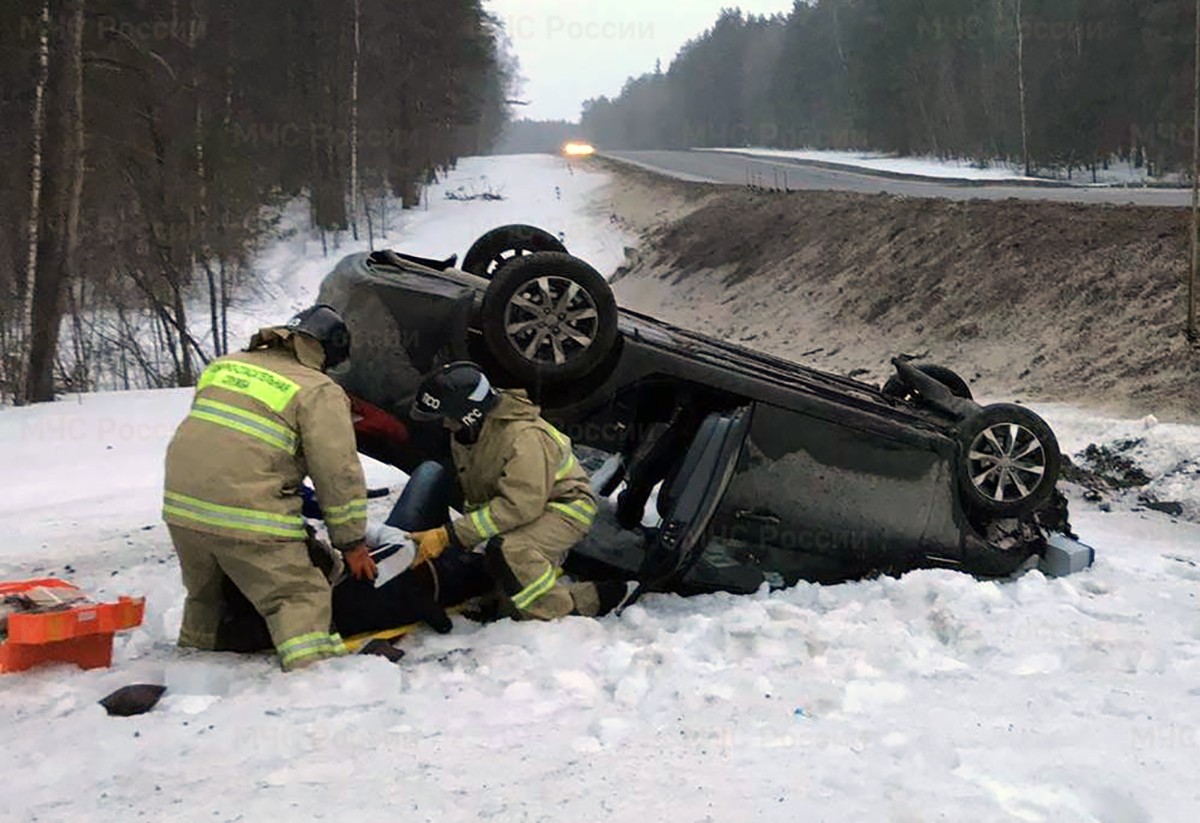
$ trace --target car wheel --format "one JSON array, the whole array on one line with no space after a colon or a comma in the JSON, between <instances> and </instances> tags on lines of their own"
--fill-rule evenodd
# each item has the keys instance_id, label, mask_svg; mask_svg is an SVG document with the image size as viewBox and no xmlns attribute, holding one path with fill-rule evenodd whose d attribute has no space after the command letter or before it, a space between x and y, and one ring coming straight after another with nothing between
<instances>
[{"instance_id":1,"label":"car wheel","mask_svg":"<svg viewBox=\"0 0 1200 823\"><path fill-rule=\"evenodd\" d=\"M946 386L954 396L969 400L973 400L972 392L964 379L951 369L937 364L915 364L918 370ZM919 391L910 387L899 374L894 374L886 382L883 387L882 392L885 396L898 399L903 399L917 402L921 399Z\"/></svg>"},{"instance_id":2,"label":"car wheel","mask_svg":"<svg viewBox=\"0 0 1200 823\"><path fill-rule=\"evenodd\" d=\"M617 306L610 287L601 275L585 262L565 253L546 252L527 256L510 262L499 270L485 292L482 308L482 328L484 338L492 355L513 377L524 383L559 383L581 377L599 366L611 351L617 336Z\"/></svg>"},{"instance_id":3,"label":"car wheel","mask_svg":"<svg viewBox=\"0 0 1200 823\"><path fill-rule=\"evenodd\" d=\"M555 236L544 230L530 225L515 224L499 227L487 232L474 242L464 258L462 269L472 274L490 279L494 277L497 271L513 259L539 252L567 252L566 248Z\"/></svg>"},{"instance_id":4,"label":"car wheel","mask_svg":"<svg viewBox=\"0 0 1200 823\"><path fill-rule=\"evenodd\" d=\"M996 517L1022 517L1033 513L1046 503L1055 489L1061 464L1060 449L1053 432L1041 418L1024 407L1012 404L994 404L986 407L960 424L959 432L962 454L958 469L960 485L966 497L969 508L975 512Z\"/></svg>"}]
</instances>

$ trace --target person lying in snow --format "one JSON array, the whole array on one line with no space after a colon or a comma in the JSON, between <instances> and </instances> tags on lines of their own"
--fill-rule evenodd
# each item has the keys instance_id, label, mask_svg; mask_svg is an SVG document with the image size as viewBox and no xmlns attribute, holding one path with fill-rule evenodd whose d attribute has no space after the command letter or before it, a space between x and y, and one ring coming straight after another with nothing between
<instances>
[{"instance_id":1,"label":"person lying in snow","mask_svg":"<svg viewBox=\"0 0 1200 823\"><path fill-rule=\"evenodd\" d=\"M451 622L446 610L492 592L493 584L484 567L484 557L457 549L429 561L421 561L407 532L423 525L422 514L430 484L444 483L442 476L414 476L385 523L370 522L366 530L366 542L378 571L374 580L359 579L348 573L340 555L309 530L308 547L310 559L332 584L333 630L343 638L385 631L423 622L442 634L451 631ZM217 651L254 652L269 650L272 646L265 622L248 600L227 577L223 591L226 605L217 637ZM311 519L321 519L320 507L310 491L306 496L305 515Z\"/></svg>"}]
</instances>

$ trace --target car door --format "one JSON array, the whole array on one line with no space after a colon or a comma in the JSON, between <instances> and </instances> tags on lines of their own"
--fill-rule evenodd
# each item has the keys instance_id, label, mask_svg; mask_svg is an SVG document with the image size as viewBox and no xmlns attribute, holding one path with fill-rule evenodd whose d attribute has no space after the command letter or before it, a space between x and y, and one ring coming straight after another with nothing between
<instances>
[{"instance_id":1,"label":"car door","mask_svg":"<svg viewBox=\"0 0 1200 823\"><path fill-rule=\"evenodd\" d=\"M878 571L899 571L912 566L930 544L930 523L953 522L953 484L945 458L918 445L882 438L854 427L849 421L827 420L769 404L758 404L742 456L711 521L711 545L729 555L757 565L773 585L791 585L801 580L830 584ZM953 544L957 532L934 542Z\"/></svg>"},{"instance_id":2,"label":"car door","mask_svg":"<svg viewBox=\"0 0 1200 823\"><path fill-rule=\"evenodd\" d=\"M660 501L665 497L664 517L656 539L647 552L639 576L644 589L659 590L668 588L687 573L703 553L709 521L717 509L736 466L753 416L753 404L729 411L709 414L702 422L687 451L678 471L660 491Z\"/></svg>"}]
</instances>

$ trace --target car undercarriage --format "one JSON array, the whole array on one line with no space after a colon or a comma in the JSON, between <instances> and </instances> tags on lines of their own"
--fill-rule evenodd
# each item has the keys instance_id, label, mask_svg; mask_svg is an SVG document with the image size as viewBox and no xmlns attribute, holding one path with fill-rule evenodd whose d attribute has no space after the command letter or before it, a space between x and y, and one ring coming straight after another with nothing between
<instances>
[{"instance_id":1,"label":"car undercarriage","mask_svg":"<svg viewBox=\"0 0 1200 823\"><path fill-rule=\"evenodd\" d=\"M360 449L409 471L424 460L446 460L445 432L411 419L406 411L422 375L449 361L473 359L499 387L525 388L593 469L593 483L606 504L591 534L572 551L568 569L589 577L636 577L647 590L746 592L805 581L829 583L922 567L947 567L987 576L1009 575L1045 552L1051 536L1072 541L1065 500L1056 487L1061 457L1054 434L1036 414L1016 404L979 405L963 379L945 367L895 358L895 375L882 388L727 343L617 306L607 281L534 227L509 226L488 233L466 254L467 266L387 252L347 256L325 280L320 297L342 312L353 334L350 371L338 377L359 407L389 418L392 434L381 438L360 429Z\"/></svg>"}]
</instances>

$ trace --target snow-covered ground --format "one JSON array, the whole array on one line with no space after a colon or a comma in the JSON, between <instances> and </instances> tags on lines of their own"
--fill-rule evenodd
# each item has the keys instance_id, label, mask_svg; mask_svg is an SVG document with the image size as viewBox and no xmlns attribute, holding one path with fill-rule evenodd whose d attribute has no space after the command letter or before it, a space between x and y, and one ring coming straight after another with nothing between
<instances>
[{"instance_id":1,"label":"snow-covered ground","mask_svg":"<svg viewBox=\"0 0 1200 823\"><path fill-rule=\"evenodd\" d=\"M141 594L149 600L144 626L118 638L114 668L86 673L65 666L0 677L0 768L8 779L1 819L37 821L168 820L574 820L1083 821L1105 823L1195 820L1200 809L1192 768L1200 746L1200 525L1142 508L1127 495L1090 503L1072 489L1073 525L1099 556L1093 570L1054 581L1033 570L1012 581L982 582L945 570L831 587L808 585L752 596L648 597L619 617L480 627L457 618L453 634L410 636L401 666L356 656L284 676L270 658L180 652L174 646L183 600L177 565L159 515L163 451L190 400L187 390L88 395L45 406L0 410L0 580L52 574L67 577L98 595ZM481 230L506 222L542 222L605 272L617 264L624 239L588 205L589 192L604 179L566 172L560 160L501 158L463 163L458 173L505 188L508 202L464 204L435 198L429 212L412 212L388 239L417 254L461 253ZM1089 445L1141 440L1126 451L1154 478L1161 499L1181 500L1196 518L1200 427L1105 419L1078 408L1039 405L1072 455ZM327 266L316 243L294 238L263 259L292 278L246 318L281 317L309 300ZM138 718L109 719L95 700L133 681L166 683L169 691L154 712ZM370 483L400 488L403 475L370 462Z\"/></svg>"},{"instance_id":2,"label":"snow-covered ground","mask_svg":"<svg viewBox=\"0 0 1200 823\"><path fill-rule=\"evenodd\" d=\"M808 585L757 596L649 597L619 617L477 627L458 618L452 635L411 637L401 666L356 656L296 675L282 675L269 658L183 653L174 648L183 591L165 530L158 521L162 452L189 399L186 390L101 395L0 413L0 516L6 524L0 579L60 574L103 596L134 592L149 598L145 626L119 638L113 670L82 672L64 666L0 678L8 819L57 821L149 819L254 821L285 815L287 819L523 820L560 819L775 820L1190 821L1200 809L1191 770L1200 742L1200 628L1195 599L1200 580L1200 526L1118 503L1110 514L1074 498L1074 526L1099 552L1093 571L1053 581L1034 571L1009 582L982 582L945 570L833 587ZM1197 451L1200 429L1098 419L1080 409L1044 408L1070 448L1083 448L1088 431L1120 438L1138 432L1153 453ZM128 682L166 682L170 691L153 713L127 720L106 718L96 699ZM402 475L371 463L371 483L401 486ZM373 515L383 517L388 501L375 501Z\"/></svg>"},{"instance_id":3,"label":"snow-covered ground","mask_svg":"<svg viewBox=\"0 0 1200 823\"><path fill-rule=\"evenodd\" d=\"M1033 182L1049 179L1068 180L1066 172L1039 171L1036 177L1026 176L1020 165L997 161L984 167L970 161L927 157L899 157L887 153L806 149L788 150L748 147L729 147L697 150L726 152L766 158L786 158L819 162L859 169L935 178L970 180L999 183L1016 181ZM1144 168L1137 168L1128 163L1114 162L1109 168L1097 170L1096 183L1103 185L1142 185L1148 181ZM1092 184L1091 171L1076 169L1070 180L1075 185L1085 186ZM1182 185L1179 180L1172 178L1169 182Z\"/></svg>"},{"instance_id":4,"label":"snow-covered ground","mask_svg":"<svg viewBox=\"0 0 1200 823\"><path fill-rule=\"evenodd\" d=\"M440 259L457 253L460 263L473 241L491 228L510 223L534 224L560 237L571 253L587 261L604 274L611 273L624 261L624 248L634 240L590 209L596 191L608 182L609 176L587 170L586 166L547 154L464 158L428 190L425 205L404 212L392 203L387 211L384 237L376 226L373 248L391 248L415 255ZM285 210L279 231L283 238L267 246L252 262L259 283L241 296L230 316L231 345L247 337L263 323L280 321L314 300L322 279L344 255L371 249L364 219L356 242L348 232L327 235L327 252L319 238L308 231L308 205L298 200ZM490 193L500 194L504 200L447 200L447 193L468 195ZM206 296L198 296L195 316L204 316Z\"/></svg>"}]
</instances>

